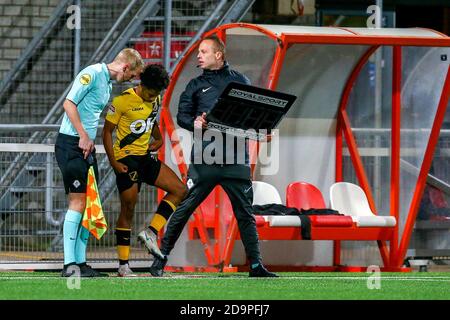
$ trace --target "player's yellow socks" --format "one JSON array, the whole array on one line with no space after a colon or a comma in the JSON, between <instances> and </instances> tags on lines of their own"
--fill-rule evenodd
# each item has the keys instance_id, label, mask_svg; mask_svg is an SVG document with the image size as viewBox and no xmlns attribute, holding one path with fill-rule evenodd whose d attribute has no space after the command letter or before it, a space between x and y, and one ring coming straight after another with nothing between
<instances>
[{"instance_id":1,"label":"player's yellow socks","mask_svg":"<svg viewBox=\"0 0 450 320\"><path fill-rule=\"evenodd\" d=\"M152 220L150 223L149 227L156 235L163 228L167 221L170 217L172 213L176 210L176 206L170 201L165 199L163 199L160 203Z\"/></svg>"},{"instance_id":2,"label":"player's yellow socks","mask_svg":"<svg viewBox=\"0 0 450 320\"><path fill-rule=\"evenodd\" d=\"M117 244L117 251L120 265L127 264L129 259L130 249L130 247L131 229L121 228L116 228L115 232L116 236Z\"/></svg>"}]
</instances>

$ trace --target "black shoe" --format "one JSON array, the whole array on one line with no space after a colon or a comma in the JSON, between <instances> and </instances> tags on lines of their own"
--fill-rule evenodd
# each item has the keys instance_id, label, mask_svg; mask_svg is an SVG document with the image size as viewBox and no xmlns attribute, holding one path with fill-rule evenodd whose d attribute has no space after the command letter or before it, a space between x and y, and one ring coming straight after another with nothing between
<instances>
[{"instance_id":1,"label":"black shoe","mask_svg":"<svg viewBox=\"0 0 450 320\"><path fill-rule=\"evenodd\" d=\"M85 263L81 263L83 264L78 264L78 266L80 269L80 277L108 277L108 275L104 273L101 273L93 269L88 265Z\"/></svg>"},{"instance_id":2,"label":"black shoe","mask_svg":"<svg viewBox=\"0 0 450 320\"><path fill-rule=\"evenodd\" d=\"M251 268L249 272L249 277L280 277L277 275L269 271L261 264L260 264L255 268Z\"/></svg>"},{"instance_id":3,"label":"black shoe","mask_svg":"<svg viewBox=\"0 0 450 320\"><path fill-rule=\"evenodd\" d=\"M79 267L74 262L63 266L63 269L61 273L61 277L70 277L79 271Z\"/></svg>"},{"instance_id":4,"label":"black shoe","mask_svg":"<svg viewBox=\"0 0 450 320\"><path fill-rule=\"evenodd\" d=\"M164 259L157 257L153 260L153 263L150 268L150 272L152 276L157 277L162 277L164 273L164 268L168 260L167 256L164 256Z\"/></svg>"}]
</instances>

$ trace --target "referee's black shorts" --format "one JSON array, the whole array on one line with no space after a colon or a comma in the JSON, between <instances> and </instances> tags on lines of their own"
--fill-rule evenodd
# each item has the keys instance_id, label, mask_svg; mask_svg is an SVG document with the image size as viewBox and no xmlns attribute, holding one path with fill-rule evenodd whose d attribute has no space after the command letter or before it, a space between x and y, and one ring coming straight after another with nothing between
<instances>
[{"instance_id":1,"label":"referee's black shorts","mask_svg":"<svg viewBox=\"0 0 450 320\"><path fill-rule=\"evenodd\" d=\"M95 155L95 149L87 159L84 159L82 149L78 147L79 141L79 137L77 137L59 133L56 140L55 147L55 156L59 167L62 173L64 184L66 194L71 193L86 193L88 171L90 166L93 166L96 178L97 184L99 175L98 172L97 161Z\"/></svg>"},{"instance_id":2,"label":"referee's black shorts","mask_svg":"<svg viewBox=\"0 0 450 320\"><path fill-rule=\"evenodd\" d=\"M159 174L161 166L160 160L156 156L149 154L143 155L130 155L120 159L118 161L124 164L128 167L128 171L125 173L119 173L115 172L116 176L116 182L119 192L120 193L132 187L134 183L138 183L138 189L140 192L141 185L143 182L153 186Z\"/></svg>"}]
</instances>

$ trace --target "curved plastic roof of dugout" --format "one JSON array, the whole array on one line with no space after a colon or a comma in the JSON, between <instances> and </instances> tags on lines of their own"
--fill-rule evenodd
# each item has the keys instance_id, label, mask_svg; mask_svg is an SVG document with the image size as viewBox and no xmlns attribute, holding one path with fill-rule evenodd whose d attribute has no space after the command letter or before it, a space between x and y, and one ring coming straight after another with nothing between
<instances>
[{"instance_id":1,"label":"curved plastic roof of dugout","mask_svg":"<svg viewBox=\"0 0 450 320\"><path fill-rule=\"evenodd\" d=\"M301 98L297 102L298 106L291 111L299 116L332 117L335 113L348 76L360 61L366 61L367 55L374 52L379 46L410 46L445 47L450 46L450 37L433 30L418 28L399 29L391 28L376 29L269 25L259 25L238 23L224 25L210 31L206 35L216 33L224 39L227 45L227 59L232 67L246 74L254 85L296 93ZM174 88L169 87L169 93L177 99L187 81L201 73L196 67L197 42L190 49L178 65L172 78L177 81ZM171 110L176 111L177 101L173 100L171 104ZM292 81L302 75L301 81Z\"/></svg>"},{"instance_id":2,"label":"curved plastic roof of dugout","mask_svg":"<svg viewBox=\"0 0 450 320\"><path fill-rule=\"evenodd\" d=\"M384 68L387 75L383 80L389 89L383 91L383 103L389 111L383 129L388 130L384 159L389 159L387 169L389 177L386 185L381 186L382 203L387 203L388 208L381 208L395 216L399 222L397 226L403 233L398 250L392 257L391 265L401 263L407 248L444 116L450 92L449 62L450 58L450 38L436 31L422 28L394 29L385 28L381 29L260 25L237 23L219 26L204 35L216 34L224 40L227 48L226 59L233 68L247 75L254 85L296 95L298 99L280 124L280 151L283 161L275 180L269 181L277 187L280 192L292 181L301 180L313 183L324 192L336 181L342 181L344 177L343 154L344 145L348 150L359 185L365 190L372 208L376 212L375 203L371 184L367 178L370 162L356 142L361 137L354 127L377 128L377 116L373 111L373 99L368 92L361 94L353 90L360 80L360 75L379 48L384 50ZM198 41L188 51L177 66L165 95L161 123L170 137L177 126L175 121L179 97L189 81L203 72L197 66ZM177 162L181 175L186 173L185 163L189 157L188 147L182 143L183 155ZM409 152L407 160L418 170L407 172L400 167L400 153ZM386 252L382 253L385 266L388 258Z\"/></svg>"}]
</instances>

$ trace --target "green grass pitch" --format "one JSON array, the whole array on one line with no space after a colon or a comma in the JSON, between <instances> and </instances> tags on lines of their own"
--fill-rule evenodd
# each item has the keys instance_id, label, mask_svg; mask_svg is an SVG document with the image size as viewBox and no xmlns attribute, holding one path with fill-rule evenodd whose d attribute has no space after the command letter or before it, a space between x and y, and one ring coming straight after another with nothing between
<instances>
[{"instance_id":1,"label":"green grass pitch","mask_svg":"<svg viewBox=\"0 0 450 320\"><path fill-rule=\"evenodd\" d=\"M227 300L384 300L450 300L450 273L382 273L379 282L366 273L279 273L280 278L266 279L248 278L247 273L168 273L162 278L154 278L144 273L135 278L120 278L111 272L109 278L85 278L81 279L61 278L57 272L0 272L0 300L38 300L42 299L85 300L95 299L100 300Z\"/></svg>"}]
</instances>

